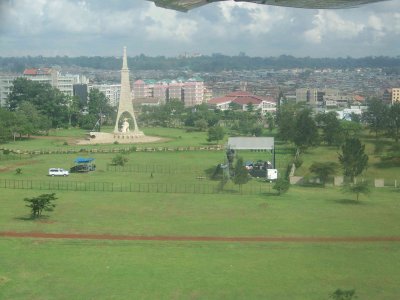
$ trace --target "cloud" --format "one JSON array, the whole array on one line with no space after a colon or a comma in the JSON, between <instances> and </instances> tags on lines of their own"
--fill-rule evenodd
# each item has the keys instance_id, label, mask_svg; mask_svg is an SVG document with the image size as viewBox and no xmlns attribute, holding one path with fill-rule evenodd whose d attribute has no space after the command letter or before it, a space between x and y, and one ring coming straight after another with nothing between
<instances>
[{"instance_id":1,"label":"cloud","mask_svg":"<svg viewBox=\"0 0 400 300\"><path fill-rule=\"evenodd\" d=\"M174 11L170 10L166 11L163 9L158 8L154 6L151 6L141 14L140 19L143 22L145 33L150 40L169 40L189 42L193 38L197 31L197 22L188 18L178 17L178 13Z\"/></svg>"},{"instance_id":2,"label":"cloud","mask_svg":"<svg viewBox=\"0 0 400 300\"><path fill-rule=\"evenodd\" d=\"M186 13L178 12L157 7L151 2L143 0L110 0L106 1L88 0L0 0L0 56L49 54L68 55L115 55L120 52L120 47L127 44L130 55L142 53L149 55L175 55L185 52L216 53L237 54L242 51L250 55L269 56L288 54L299 56L380 55L397 55L400 47L400 4L398 0L382 2L347 10L309 10L278 7L241 2L227 1L210 4Z\"/></svg>"},{"instance_id":3,"label":"cloud","mask_svg":"<svg viewBox=\"0 0 400 300\"><path fill-rule=\"evenodd\" d=\"M325 37L341 39L349 39L353 38L362 32L366 25L355 21L345 19L339 16L336 12L332 11L319 10L317 14L314 17L312 23L315 27L304 32L305 38L312 43L321 43Z\"/></svg>"}]
</instances>

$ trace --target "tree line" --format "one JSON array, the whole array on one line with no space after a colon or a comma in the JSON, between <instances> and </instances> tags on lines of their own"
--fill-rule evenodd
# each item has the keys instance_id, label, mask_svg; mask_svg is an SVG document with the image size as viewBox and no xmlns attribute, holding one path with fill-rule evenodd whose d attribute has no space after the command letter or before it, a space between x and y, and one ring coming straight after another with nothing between
<instances>
[{"instance_id":1,"label":"tree line","mask_svg":"<svg viewBox=\"0 0 400 300\"><path fill-rule=\"evenodd\" d=\"M90 130L93 129L100 117L104 123L112 123L115 118L115 109L109 106L108 101L104 94L94 88L88 95L89 100L88 105L80 102L79 98L66 95L56 88L54 88L49 84L32 81L25 78L18 78L14 80L12 89L6 101L6 106L0 109L0 141L5 141L24 136L28 136L38 134L46 134L51 128L59 128L78 127Z\"/></svg>"},{"instance_id":2,"label":"tree line","mask_svg":"<svg viewBox=\"0 0 400 300\"><path fill-rule=\"evenodd\" d=\"M245 55L229 56L221 54L214 54L207 56L194 57L188 58L168 57L162 56L152 57L143 54L128 58L128 63L129 67L135 70L159 70L163 71L172 70L190 70L196 72L216 72L226 70L246 70L269 69L303 68L318 69L324 68L343 69L366 68L384 68L387 74L400 74L400 57L374 56L359 58L345 57L347 58L318 58L304 57L300 58L287 55L282 55L278 57L250 57ZM96 56L92 57L82 56L78 57L58 56L53 57L35 56L26 56L24 57L0 57L0 70L10 72L21 73L25 68L54 66L55 65L63 67L80 66L80 67L107 70L119 70L121 62L119 57L106 57Z\"/></svg>"}]
</instances>

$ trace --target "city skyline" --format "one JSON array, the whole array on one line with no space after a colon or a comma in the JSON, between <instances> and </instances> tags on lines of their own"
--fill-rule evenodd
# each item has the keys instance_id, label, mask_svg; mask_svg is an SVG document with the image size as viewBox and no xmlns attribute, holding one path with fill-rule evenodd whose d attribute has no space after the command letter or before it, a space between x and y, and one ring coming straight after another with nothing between
<instances>
[{"instance_id":1,"label":"city skyline","mask_svg":"<svg viewBox=\"0 0 400 300\"><path fill-rule=\"evenodd\" d=\"M26 0L0 1L0 56L54 56L58 55L77 56L118 56L120 48L125 45L129 47L129 56L144 54L151 56L177 56L184 53L200 53L206 55L217 53L236 55L242 52L250 56L268 56L291 55L299 57L331 57L398 56L400 45L400 2L396 0L388 1L345 10L327 10L284 8L246 3L224 2L212 4L184 13L156 7L153 2L115 0L106 2L69 0L50 1L42 0L34 3Z\"/></svg>"}]
</instances>

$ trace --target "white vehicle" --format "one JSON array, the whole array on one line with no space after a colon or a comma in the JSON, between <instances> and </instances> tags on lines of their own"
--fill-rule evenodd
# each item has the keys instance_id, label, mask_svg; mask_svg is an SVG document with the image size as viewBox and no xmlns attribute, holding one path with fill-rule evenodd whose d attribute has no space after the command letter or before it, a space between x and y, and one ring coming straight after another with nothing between
<instances>
[{"instance_id":1,"label":"white vehicle","mask_svg":"<svg viewBox=\"0 0 400 300\"><path fill-rule=\"evenodd\" d=\"M69 175L69 171L65 170L61 168L50 168L49 171L48 175L51 176L67 176Z\"/></svg>"}]
</instances>

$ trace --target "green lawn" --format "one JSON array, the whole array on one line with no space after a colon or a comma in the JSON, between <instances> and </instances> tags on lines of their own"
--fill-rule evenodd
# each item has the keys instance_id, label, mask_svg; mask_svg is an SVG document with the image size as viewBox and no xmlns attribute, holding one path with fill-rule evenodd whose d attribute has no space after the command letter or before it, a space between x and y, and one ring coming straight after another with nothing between
<instances>
[{"instance_id":1,"label":"green lawn","mask_svg":"<svg viewBox=\"0 0 400 300\"><path fill-rule=\"evenodd\" d=\"M323 244L254 244L163 242L135 242L24 240L0 239L0 299L203 299L295 299L314 300L329 299L329 294L338 289L355 289L359 299L370 300L382 299L389 300L397 300L400 290L398 285L400 264L398 259L400 252L400 244L341 244L337 245Z\"/></svg>"},{"instance_id":2,"label":"green lawn","mask_svg":"<svg viewBox=\"0 0 400 300\"><path fill-rule=\"evenodd\" d=\"M354 243L256 243L103 241L0 238L0 299L275 299L329 299L329 294L338 289L355 289L359 299L398 299L400 274L400 242ZM288 193L279 197L269 194L248 195L228 194L183 194L55 191L57 196L55 211L47 214L47 218L31 220L23 199L52 191L0 189L0 231L134 235L249 237L254 236L295 237L343 237L400 236L400 191L391 188L373 189L369 197L361 196L361 201L356 203L354 195L343 194L339 188L325 188L292 186ZM82 153L78 155L96 158L97 171L86 174L73 174L65 178L51 178L46 175L50 167L70 168L78 154L60 154L38 155L20 160L0 160L0 179L93 182L115 182L200 183L217 184L207 179L198 180L205 170L225 161L225 151L190 151L182 152L127 153L128 165L155 165L175 167L185 171L171 174L153 173L115 172L107 171L107 165L116 154ZM201 145L205 140L205 133L186 133L181 129L148 129L147 134L158 134L172 139L164 145ZM23 141L9 144L18 149L22 145L28 149L63 147L63 139L80 134L76 129L67 134L63 130L56 133L61 139ZM304 153L304 165L297 171L305 175L312 161L326 161L336 157L336 148L318 147ZM399 168L378 169L373 163L368 170L370 175L395 176ZM240 152L245 160L269 159L271 154L260 152ZM287 145L279 144L278 161L282 159L282 164L290 159L291 151ZM368 143L367 149L372 163L378 158L373 157L372 143ZM22 168L22 175L14 174L17 167ZM248 185L262 184L253 179Z\"/></svg>"}]
</instances>

